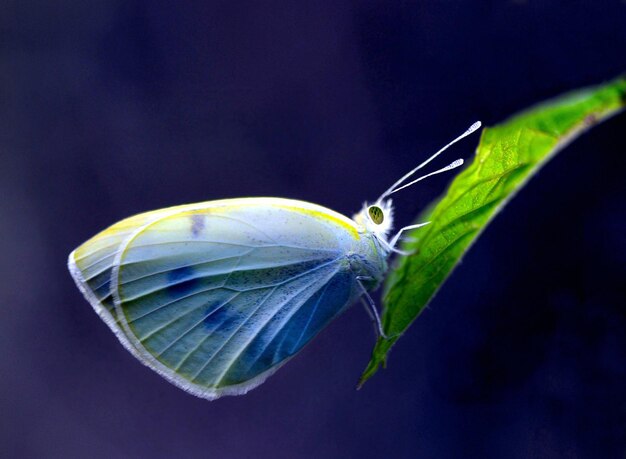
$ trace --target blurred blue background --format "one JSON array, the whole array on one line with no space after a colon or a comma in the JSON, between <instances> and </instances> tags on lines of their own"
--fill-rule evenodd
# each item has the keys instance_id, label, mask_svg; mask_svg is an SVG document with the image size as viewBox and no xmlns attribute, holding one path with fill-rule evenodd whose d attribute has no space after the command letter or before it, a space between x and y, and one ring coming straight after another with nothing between
<instances>
[{"instance_id":1,"label":"blurred blue background","mask_svg":"<svg viewBox=\"0 0 626 459\"><path fill-rule=\"evenodd\" d=\"M489 126L528 106L572 89L604 81L626 71L626 1L467 1L169 2L157 1L9 1L0 6L0 384L0 457L379 458L623 458L626 453L626 183L625 179L626 115L619 116L587 133L545 167L490 226L429 307L390 354L389 366L357 392L354 385L368 360L374 338L368 318L360 306L349 310L276 375L248 395L209 402L193 397L166 382L126 352L75 287L65 267L67 253L98 231L130 214L176 204L240 196L278 196L308 200L350 215L408 170L479 118ZM451 175L437 177L399 194L396 204L398 224L408 224L449 182ZM479 137L473 136L437 162L440 167L459 156L470 158Z\"/></svg>"}]
</instances>

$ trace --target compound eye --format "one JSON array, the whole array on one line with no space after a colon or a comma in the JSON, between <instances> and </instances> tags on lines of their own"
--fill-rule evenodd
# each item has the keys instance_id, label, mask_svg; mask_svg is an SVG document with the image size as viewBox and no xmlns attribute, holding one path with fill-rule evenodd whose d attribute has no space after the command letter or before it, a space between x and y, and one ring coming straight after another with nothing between
<instances>
[{"instance_id":1,"label":"compound eye","mask_svg":"<svg viewBox=\"0 0 626 459\"><path fill-rule=\"evenodd\" d=\"M384 216L383 212L381 208L377 206L370 206L368 210L368 213L371 219L375 224L380 225L384 220Z\"/></svg>"}]
</instances>

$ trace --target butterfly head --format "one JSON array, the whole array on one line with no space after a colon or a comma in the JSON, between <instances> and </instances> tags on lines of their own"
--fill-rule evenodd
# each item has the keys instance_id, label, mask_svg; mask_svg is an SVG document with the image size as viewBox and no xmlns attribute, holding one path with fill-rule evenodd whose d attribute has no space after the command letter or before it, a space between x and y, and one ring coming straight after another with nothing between
<instances>
[{"instance_id":1,"label":"butterfly head","mask_svg":"<svg viewBox=\"0 0 626 459\"><path fill-rule=\"evenodd\" d=\"M372 204L364 203L363 207L360 212L354 216L354 221L364 227L366 231L379 237L386 239L393 226L393 207L391 199L387 199L385 200L380 200Z\"/></svg>"},{"instance_id":2,"label":"butterfly head","mask_svg":"<svg viewBox=\"0 0 626 459\"><path fill-rule=\"evenodd\" d=\"M354 221L363 227L365 231L375 236L382 244L384 251L405 254L407 253L395 248L403 231L414 229L427 225L429 222L414 224L403 227L389 240L388 235L393 225L393 212L392 201L388 197L397 192L413 185L427 178L459 167L463 165L463 159L457 159L445 167L423 175L410 181L414 174L432 161L448 148L477 130L481 127L481 121L476 121L462 134L439 150L429 158L403 176L392 185L372 204L365 203L361 211L354 216Z\"/></svg>"}]
</instances>

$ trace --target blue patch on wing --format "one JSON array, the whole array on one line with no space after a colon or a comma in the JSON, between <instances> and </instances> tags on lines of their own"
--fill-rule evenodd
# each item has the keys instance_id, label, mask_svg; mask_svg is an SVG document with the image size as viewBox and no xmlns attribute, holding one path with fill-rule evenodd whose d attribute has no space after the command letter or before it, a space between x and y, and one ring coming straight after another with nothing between
<instances>
[{"instance_id":1,"label":"blue patch on wing","mask_svg":"<svg viewBox=\"0 0 626 459\"><path fill-rule=\"evenodd\" d=\"M233 314L232 308L228 308L228 304L223 302L217 302L206 308L206 313L203 319L203 323L208 333L214 332L217 327L230 328L236 320L236 314Z\"/></svg>"},{"instance_id":2,"label":"blue patch on wing","mask_svg":"<svg viewBox=\"0 0 626 459\"><path fill-rule=\"evenodd\" d=\"M194 269L188 266L184 266L170 271L167 276L168 286L167 288L169 293L174 297L178 297L185 296L194 291L198 284L198 279L193 278L194 273Z\"/></svg>"}]
</instances>

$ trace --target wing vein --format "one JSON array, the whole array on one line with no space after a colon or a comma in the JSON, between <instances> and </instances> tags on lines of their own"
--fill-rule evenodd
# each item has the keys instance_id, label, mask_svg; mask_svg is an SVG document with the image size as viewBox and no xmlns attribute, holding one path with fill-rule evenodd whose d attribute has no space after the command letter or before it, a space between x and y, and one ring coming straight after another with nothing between
<instances>
[{"instance_id":1,"label":"wing vein","mask_svg":"<svg viewBox=\"0 0 626 459\"><path fill-rule=\"evenodd\" d=\"M330 264L337 260L330 260L332 261L317 266L278 283L259 286L243 290L235 290L226 286L231 273L229 275L222 285L206 289L193 293L169 302L163 305L129 321L126 322L130 325L130 324L155 312L180 301L184 300L199 294L208 292L213 290L217 290L221 288L230 290L239 293L243 293L251 291L281 286L305 275L309 274L314 271ZM153 334L152 330L147 336L139 340L143 341ZM163 327L159 327L160 330Z\"/></svg>"},{"instance_id":2,"label":"wing vein","mask_svg":"<svg viewBox=\"0 0 626 459\"><path fill-rule=\"evenodd\" d=\"M221 375L219 380L217 381L216 385L218 385L231 367L240 357L248 347L269 323L273 320L276 315L282 308L282 306L276 310L269 319L264 322L250 339L242 346L240 350L229 363ZM291 317L320 289L318 288L313 292L289 314L288 317L281 326L274 334L273 339L284 327ZM299 291L297 295L308 289L318 281L314 280L303 289ZM329 275L324 283L326 286L328 282L339 270L335 269L330 276ZM269 345L271 339L263 348L259 355L263 354Z\"/></svg>"},{"instance_id":3,"label":"wing vein","mask_svg":"<svg viewBox=\"0 0 626 459\"><path fill-rule=\"evenodd\" d=\"M292 346L291 352L293 352L298 346L310 324L312 319L315 314L320 303L325 294L329 284L330 284L330 279L325 285L322 292L320 296L316 302L314 307L310 314L309 318L308 318L307 322L303 328L301 333L297 341L293 347Z\"/></svg>"},{"instance_id":4,"label":"wing vein","mask_svg":"<svg viewBox=\"0 0 626 459\"><path fill-rule=\"evenodd\" d=\"M276 310L270 317L255 333L250 340L247 341L241 349L235 356L234 360L232 359L227 366L226 370L231 366L233 361L237 359L247 347L251 341L255 338L268 322L272 320L275 315L281 310L285 303L292 300L315 284L318 280L313 280L311 283L307 284L302 288L298 290L295 294L290 297L282 302L276 309ZM191 381L194 382L197 378L218 353L221 351L226 343L224 343L198 371L192 377ZM219 379L215 384L215 385L219 384ZM220 377L220 381L223 375L223 373Z\"/></svg>"},{"instance_id":5,"label":"wing vein","mask_svg":"<svg viewBox=\"0 0 626 459\"><path fill-rule=\"evenodd\" d=\"M189 310L177 316L166 323L149 332L148 334L143 337L139 338L139 341L143 342L169 326L194 311L198 309L198 307ZM204 321L223 306L242 293L243 292L235 292L226 302L219 305L215 308L210 311L203 319ZM204 307L207 303L206 302L200 307Z\"/></svg>"},{"instance_id":6,"label":"wing vein","mask_svg":"<svg viewBox=\"0 0 626 459\"><path fill-rule=\"evenodd\" d=\"M176 303L190 298L197 295L215 290L224 289L241 293L243 292L226 287L222 285L218 286L214 286L210 288L197 291L173 300L161 305L154 309L145 313L140 316L136 317L131 320L127 321L129 325L134 322L162 309ZM122 304L131 301L135 301L133 300L125 300L121 302Z\"/></svg>"},{"instance_id":7,"label":"wing vein","mask_svg":"<svg viewBox=\"0 0 626 459\"><path fill-rule=\"evenodd\" d=\"M228 245L252 248L252 249L261 248L288 248L316 252L322 251L323 252L327 252L336 253L336 250L316 247L307 247L285 244L262 244L254 245L220 241L198 240L189 239L189 240L158 242L133 245L130 249L159 246L180 244L184 245L193 243L194 244L217 244Z\"/></svg>"},{"instance_id":8,"label":"wing vein","mask_svg":"<svg viewBox=\"0 0 626 459\"><path fill-rule=\"evenodd\" d=\"M158 358L162 355L175 344L183 338L211 316L214 310L212 310L207 314L203 316L200 320L195 323L190 327L180 334L169 344L156 355ZM242 294L242 292L237 292L230 297L224 302L219 305L215 310L216 311L227 304L236 297ZM196 308L187 312L180 316L175 320L177 320L187 315L193 311L198 308Z\"/></svg>"},{"instance_id":9,"label":"wing vein","mask_svg":"<svg viewBox=\"0 0 626 459\"><path fill-rule=\"evenodd\" d=\"M232 273L240 273L250 271L267 269L265 268L256 268L252 269L243 269L239 270L235 269L218 273L212 275L192 277L188 279L175 283L168 284L168 285L144 292L136 296L124 299L125 302L134 301L138 299L166 289L180 284L190 280L206 279L228 273L228 277L221 286L228 289L241 292L250 291L260 288L264 288L282 285L284 281L279 282L275 284L269 284L258 287L253 287L246 289L238 289L230 287L226 287L226 284ZM321 265L316 266L295 276L294 278L298 277L318 268L334 262L339 258L335 258ZM280 266L273 266L270 268L285 267L293 265L298 263L289 264ZM215 289L211 288L209 289L200 291L196 293L201 293ZM123 283L119 285L127 285Z\"/></svg>"},{"instance_id":10,"label":"wing vein","mask_svg":"<svg viewBox=\"0 0 626 459\"><path fill-rule=\"evenodd\" d=\"M187 354L180 363L176 366L176 370L178 370L187 359L194 353L204 344L211 334L207 334L199 343L198 345L194 347L194 349ZM203 322L204 321L209 317L211 316L213 311L207 315L203 318ZM229 274L226 279L224 283L224 286L230 277L230 274ZM241 260L241 256L235 265L238 266ZM227 304L235 297L233 297L226 302L226 304Z\"/></svg>"},{"instance_id":11,"label":"wing vein","mask_svg":"<svg viewBox=\"0 0 626 459\"><path fill-rule=\"evenodd\" d=\"M239 330L259 309L272 294L276 291L277 287L273 287L270 292L266 295L260 303L255 309L237 328L220 346L202 366L193 376L191 380L193 382L204 370L209 364L224 348L236 334Z\"/></svg>"},{"instance_id":12,"label":"wing vein","mask_svg":"<svg viewBox=\"0 0 626 459\"><path fill-rule=\"evenodd\" d=\"M221 309L222 305L220 305L220 306L214 309L212 309L206 317L205 320L209 318L215 312L219 309ZM228 287L224 287L230 278L231 273L230 272L222 284L222 288L228 289ZM235 263L235 267L239 266L239 263L241 263L241 254ZM238 294L233 295L233 297L229 298L227 302L225 303L227 304L241 292L236 293ZM162 330L165 327L160 327L154 332L150 332L150 335L152 335L160 329ZM170 324L166 324L167 327ZM175 320L175 321L179 319L180 317ZM141 340L139 341L143 341L145 340Z\"/></svg>"},{"instance_id":13,"label":"wing vein","mask_svg":"<svg viewBox=\"0 0 626 459\"><path fill-rule=\"evenodd\" d=\"M114 252L113 252L101 257L95 261L86 266L82 268L81 269L82 273L92 268L96 265L110 258L114 258L116 254L115 250ZM103 272L109 267L107 267L96 274L85 280L90 280L94 277ZM116 246L117 245L112 245L107 247L101 250L110 249ZM88 257L88 255L86 255L82 258L84 258Z\"/></svg>"},{"instance_id":14,"label":"wing vein","mask_svg":"<svg viewBox=\"0 0 626 459\"><path fill-rule=\"evenodd\" d=\"M186 264L181 266L171 267L140 276L129 280L125 280L121 285L126 285L132 282L145 279L156 275L161 274L177 269L194 267L199 265L208 264L220 261L223 261L231 259L235 259L239 257L248 255L256 249L251 249L241 254L235 255L219 258L203 260L195 263ZM131 264L123 264L122 266L127 266ZM164 259L169 257L163 257Z\"/></svg>"}]
</instances>

